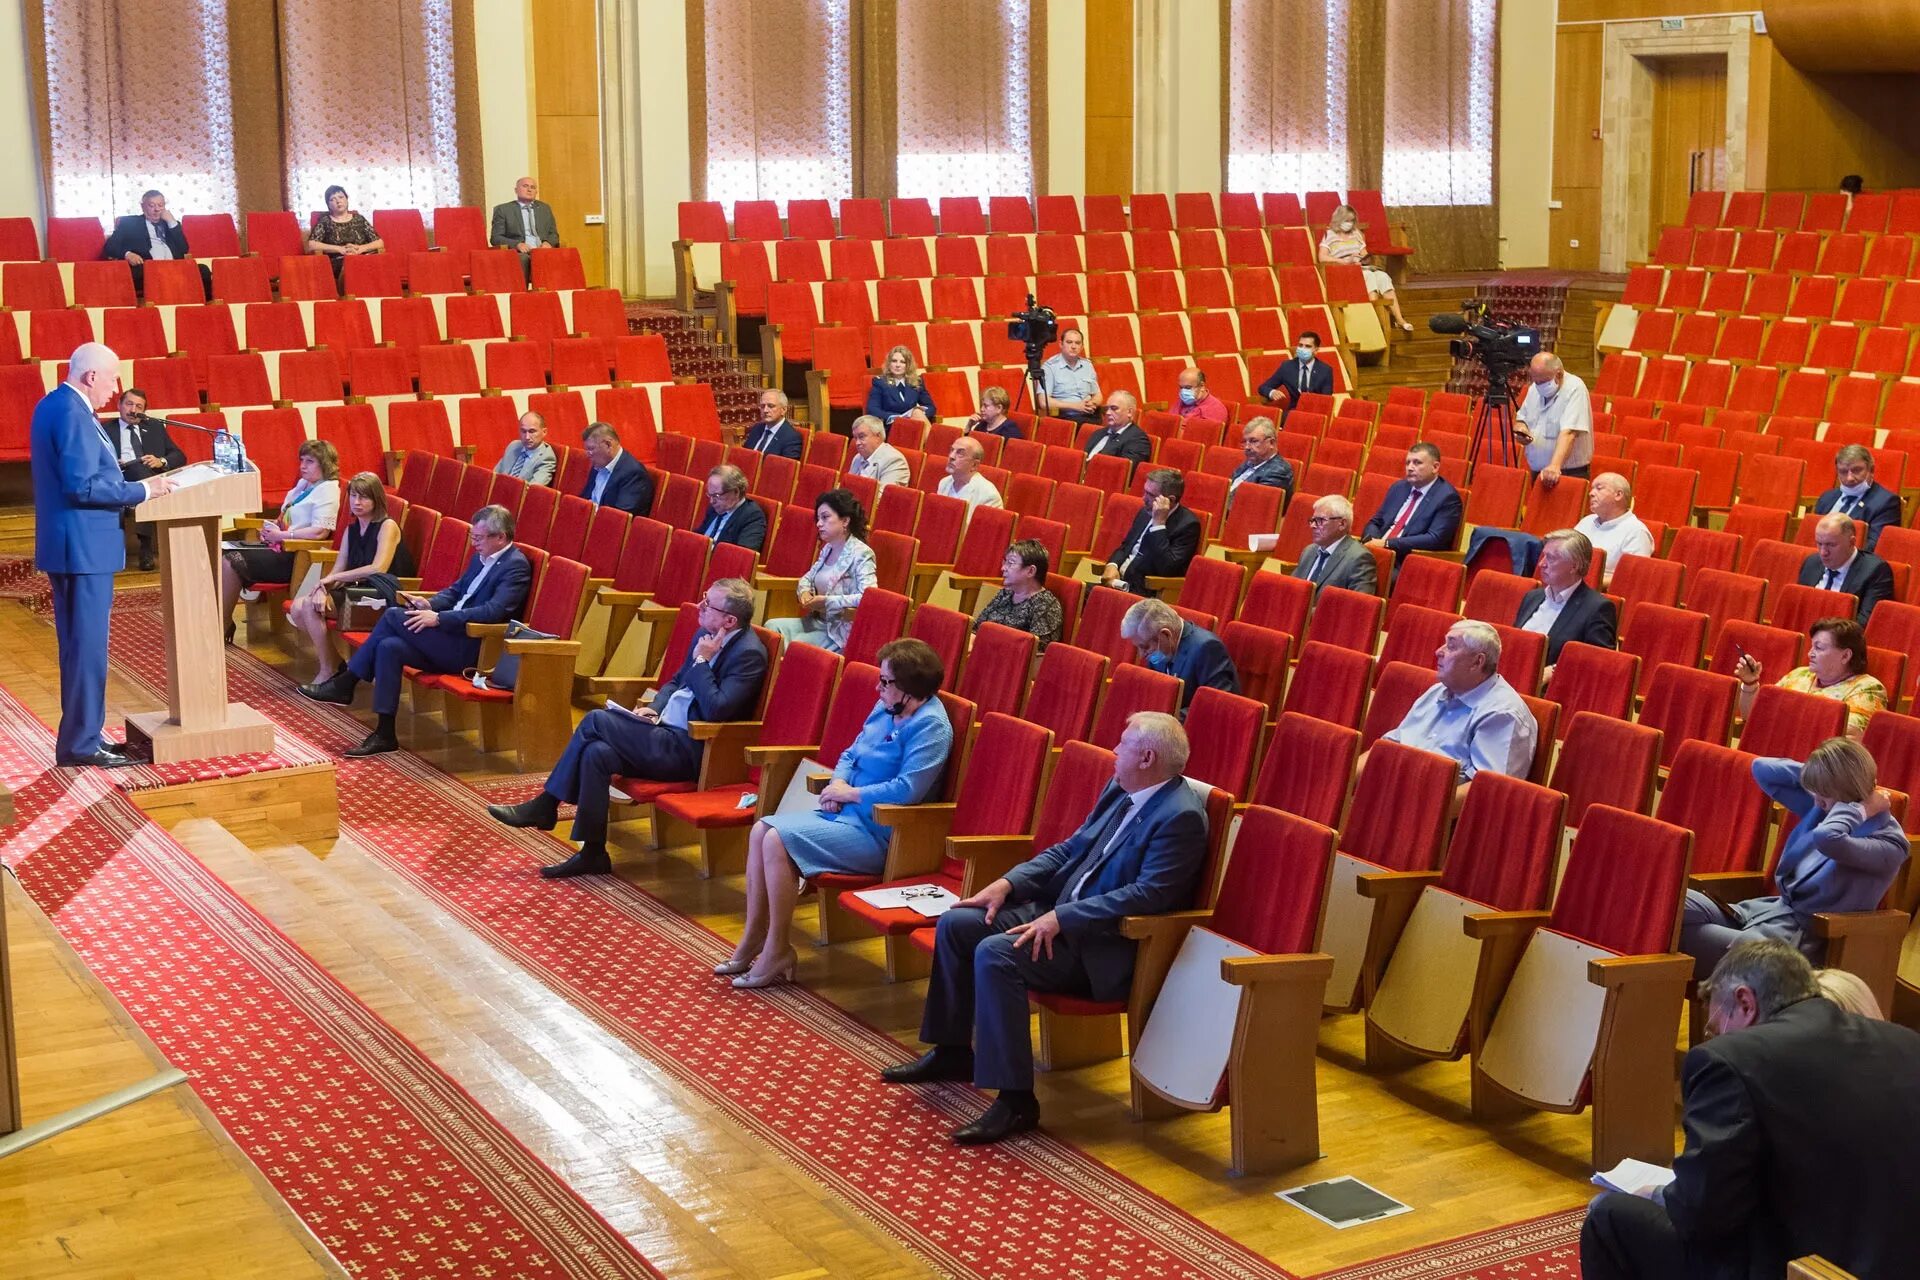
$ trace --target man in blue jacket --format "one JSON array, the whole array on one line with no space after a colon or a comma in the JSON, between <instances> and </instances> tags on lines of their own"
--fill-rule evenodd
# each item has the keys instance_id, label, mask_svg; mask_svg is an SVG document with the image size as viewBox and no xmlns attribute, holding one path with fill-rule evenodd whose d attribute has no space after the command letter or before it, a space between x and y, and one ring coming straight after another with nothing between
<instances>
[{"instance_id":1,"label":"man in blue jacket","mask_svg":"<svg viewBox=\"0 0 1920 1280\"><path fill-rule=\"evenodd\" d=\"M1206 686L1238 694L1237 672L1223 642L1213 633L1181 617L1177 611L1162 600L1152 598L1135 603L1121 619L1120 636L1133 645L1141 658L1151 669L1173 675L1184 683L1179 711L1182 719L1197 690Z\"/></svg>"},{"instance_id":2,"label":"man in blue jacket","mask_svg":"<svg viewBox=\"0 0 1920 1280\"><path fill-rule=\"evenodd\" d=\"M951 1135L961 1145L990 1144L1038 1126L1029 1031L1028 991L1066 993L1101 1001L1125 998L1131 982L1136 944L1120 935L1119 922L1127 916L1162 914L1191 906L1206 857L1208 834L1204 801L1180 778L1190 753L1186 733L1176 718L1156 711L1131 715L1115 753L1114 777L1081 827L940 916L920 1039L934 1047L918 1059L883 1070L882 1079L895 1084L967 1079L1000 1095L984 1114Z\"/></svg>"},{"instance_id":3,"label":"man in blue jacket","mask_svg":"<svg viewBox=\"0 0 1920 1280\"><path fill-rule=\"evenodd\" d=\"M580 495L597 505L604 505L626 511L637 518L650 516L655 496L655 486L651 475L643 463L623 448L616 430L609 424L597 421L588 427L581 438L592 466L586 486Z\"/></svg>"},{"instance_id":4,"label":"man in blue jacket","mask_svg":"<svg viewBox=\"0 0 1920 1280\"><path fill-rule=\"evenodd\" d=\"M533 577L529 560L513 543L514 517L505 507L490 504L474 514L470 533L474 554L458 581L431 597L405 595L403 607L386 609L371 634L340 672L325 683L299 686L300 694L317 701L350 706L358 682L373 681L377 727L358 745L343 753L350 758L399 750L395 725L402 679L407 666L431 673L458 674L476 665L480 651L480 638L468 635L467 623L503 623L519 615L528 597Z\"/></svg>"},{"instance_id":5,"label":"man in blue jacket","mask_svg":"<svg viewBox=\"0 0 1920 1280\"><path fill-rule=\"evenodd\" d=\"M118 457L96 414L113 396L119 375L118 355L101 343L86 343L70 356L67 381L37 403L30 422L30 462L35 504L35 563L50 579L60 672L61 718L56 741L56 763L61 766L120 767L133 762L103 742L109 625L114 574L126 566L121 510L172 491L173 481L161 474L137 482L123 479Z\"/></svg>"},{"instance_id":6,"label":"man in blue jacket","mask_svg":"<svg viewBox=\"0 0 1920 1280\"><path fill-rule=\"evenodd\" d=\"M1448 551L1455 549L1464 513L1463 502L1457 489L1440 475L1441 454L1438 446L1422 441L1407 449L1403 479L1394 483L1360 534L1367 546L1381 546L1393 552L1396 564L1411 550Z\"/></svg>"}]
</instances>

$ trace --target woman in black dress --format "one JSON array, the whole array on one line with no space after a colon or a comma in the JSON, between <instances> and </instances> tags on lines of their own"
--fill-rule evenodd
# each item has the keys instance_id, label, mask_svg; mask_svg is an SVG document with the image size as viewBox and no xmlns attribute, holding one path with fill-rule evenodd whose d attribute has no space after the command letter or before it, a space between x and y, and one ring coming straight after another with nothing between
<instances>
[{"instance_id":1,"label":"woman in black dress","mask_svg":"<svg viewBox=\"0 0 1920 1280\"><path fill-rule=\"evenodd\" d=\"M312 640L317 658L316 683L331 679L340 665L328 629L328 618L344 615L346 586L384 572L395 577L413 577L414 568L409 550L402 541L399 523L389 518L385 488L373 472L362 472L351 478L347 485L350 516L339 558L311 591L292 600L291 618Z\"/></svg>"},{"instance_id":2,"label":"woman in black dress","mask_svg":"<svg viewBox=\"0 0 1920 1280\"><path fill-rule=\"evenodd\" d=\"M349 208L348 196L343 187L336 185L327 188L325 195L327 210L314 221L308 240L308 251L328 256L337 283L342 278L345 256L382 252L384 244L365 217Z\"/></svg>"}]
</instances>

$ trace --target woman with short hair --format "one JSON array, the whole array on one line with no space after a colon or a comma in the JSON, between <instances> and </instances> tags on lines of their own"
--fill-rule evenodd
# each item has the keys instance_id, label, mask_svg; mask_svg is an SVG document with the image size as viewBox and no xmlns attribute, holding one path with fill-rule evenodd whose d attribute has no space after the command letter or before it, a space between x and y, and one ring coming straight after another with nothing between
<instances>
[{"instance_id":1,"label":"woman with short hair","mask_svg":"<svg viewBox=\"0 0 1920 1280\"><path fill-rule=\"evenodd\" d=\"M328 257L337 282L342 278L345 257L384 251L384 243L364 216L350 209L347 193L342 186L328 186L324 194L327 209L314 220L307 242L308 251Z\"/></svg>"},{"instance_id":2,"label":"woman with short hair","mask_svg":"<svg viewBox=\"0 0 1920 1280\"><path fill-rule=\"evenodd\" d=\"M340 668L328 628L328 618L344 616L347 585L383 573L398 577L412 577L415 571L410 553L402 541L399 523L389 518L385 486L373 472L358 473L347 484L350 517L338 560L317 582L312 591L293 600L289 611L293 621L313 642L318 663L313 683L322 683L332 678Z\"/></svg>"},{"instance_id":3,"label":"woman with short hair","mask_svg":"<svg viewBox=\"0 0 1920 1280\"><path fill-rule=\"evenodd\" d=\"M1818 620L1809 627L1809 646L1806 664L1782 675L1777 686L1795 692L1816 694L1845 702L1848 710L1847 736L1856 739L1862 738L1869 719L1888 705L1889 693L1877 678L1867 673L1868 648L1863 629L1850 618L1832 617ZM1743 719L1750 711L1763 675L1760 664L1751 654L1743 654L1733 670L1740 682L1739 711Z\"/></svg>"},{"instance_id":4,"label":"woman with short hair","mask_svg":"<svg viewBox=\"0 0 1920 1280\"><path fill-rule=\"evenodd\" d=\"M222 609L227 643L233 640L237 626L232 616L242 591L258 583L289 583L296 553L283 547L291 540L322 540L332 538L340 504L338 453L332 444L323 440L305 440L296 450L299 481L285 496L278 517L264 522L258 532L260 544L223 550L221 573Z\"/></svg>"},{"instance_id":5,"label":"woman with short hair","mask_svg":"<svg viewBox=\"0 0 1920 1280\"><path fill-rule=\"evenodd\" d=\"M1037 641L1036 652L1044 651L1048 644L1060 639L1063 628L1063 608L1061 602L1045 585L1051 561L1046 547L1036 539L1023 539L1013 543L1002 558L1003 586L988 602L973 622L972 629L977 632L982 624L990 622L1033 634Z\"/></svg>"}]
</instances>

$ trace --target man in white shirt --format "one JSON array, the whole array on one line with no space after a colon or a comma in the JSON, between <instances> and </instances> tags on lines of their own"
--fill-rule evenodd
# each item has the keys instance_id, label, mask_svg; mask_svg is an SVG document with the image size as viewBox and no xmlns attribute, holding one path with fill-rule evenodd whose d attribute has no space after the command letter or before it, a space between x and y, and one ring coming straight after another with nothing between
<instances>
[{"instance_id":1,"label":"man in white shirt","mask_svg":"<svg viewBox=\"0 0 1920 1280\"><path fill-rule=\"evenodd\" d=\"M1587 387L1580 378L1567 372L1558 355L1544 352L1535 356L1528 367L1531 385L1517 414L1516 438L1524 444L1527 466L1549 489L1564 476L1587 478L1593 453L1591 402Z\"/></svg>"},{"instance_id":2,"label":"man in white shirt","mask_svg":"<svg viewBox=\"0 0 1920 1280\"><path fill-rule=\"evenodd\" d=\"M963 499L968 504L969 512L982 505L996 508L1003 507L1002 496L994 485L978 471L984 457L984 450L978 441L969 436L961 436L950 449L946 477L938 484L937 493L941 496Z\"/></svg>"},{"instance_id":3,"label":"man in white shirt","mask_svg":"<svg viewBox=\"0 0 1920 1280\"><path fill-rule=\"evenodd\" d=\"M1081 423L1098 422L1101 396L1097 377L1090 360L1083 359L1084 337L1080 330L1071 327L1061 334L1061 351L1042 363L1043 411Z\"/></svg>"},{"instance_id":4,"label":"man in white shirt","mask_svg":"<svg viewBox=\"0 0 1920 1280\"><path fill-rule=\"evenodd\" d=\"M1586 536L1596 551L1604 553L1603 586L1611 583L1621 557L1626 555L1651 556L1656 554L1651 531L1632 511L1632 487L1625 477L1617 473L1605 472L1591 479L1589 494L1590 514L1575 525L1576 531Z\"/></svg>"},{"instance_id":5,"label":"man in white shirt","mask_svg":"<svg viewBox=\"0 0 1920 1280\"><path fill-rule=\"evenodd\" d=\"M873 478L880 491L892 484L906 484L911 482L911 469L903 455L886 441L884 426L878 416L862 415L853 421L850 432L855 455L848 467L848 474Z\"/></svg>"}]
</instances>

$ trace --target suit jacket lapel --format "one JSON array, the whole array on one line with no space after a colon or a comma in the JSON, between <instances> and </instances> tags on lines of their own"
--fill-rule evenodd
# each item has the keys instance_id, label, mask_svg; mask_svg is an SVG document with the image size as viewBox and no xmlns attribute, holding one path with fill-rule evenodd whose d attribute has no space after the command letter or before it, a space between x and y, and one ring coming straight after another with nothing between
<instances>
[{"instance_id":1,"label":"suit jacket lapel","mask_svg":"<svg viewBox=\"0 0 1920 1280\"><path fill-rule=\"evenodd\" d=\"M1106 837L1104 848L1097 848L1091 852L1087 861L1073 876L1073 882L1084 879L1090 884L1108 860L1117 853L1124 839L1131 840L1129 833L1139 831L1152 818L1174 787L1184 787L1186 782L1177 777L1160 787L1140 808L1130 823L1117 833L1122 838ZM1124 792L1120 798L1123 811L1130 805ZM1071 890L1071 882L1061 890L1063 895Z\"/></svg>"}]
</instances>

